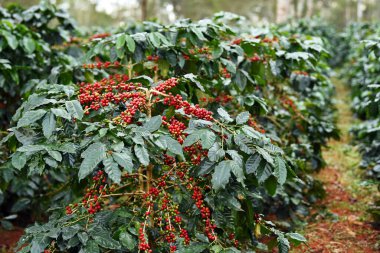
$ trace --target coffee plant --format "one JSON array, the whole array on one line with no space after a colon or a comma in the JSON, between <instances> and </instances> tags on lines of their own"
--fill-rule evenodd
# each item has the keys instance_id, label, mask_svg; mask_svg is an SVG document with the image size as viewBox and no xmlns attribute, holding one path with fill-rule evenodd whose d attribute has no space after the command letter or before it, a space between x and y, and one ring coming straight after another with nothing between
<instances>
[{"instance_id":1,"label":"coffee plant","mask_svg":"<svg viewBox=\"0 0 380 253\"><path fill-rule=\"evenodd\" d=\"M359 46L353 49L350 56L351 65L346 67L348 71L349 83L351 87L353 100L352 107L353 111L362 122L353 128L352 131L355 137L355 142L357 143L362 154L362 161L360 166L366 169L367 176L374 179L377 184L379 183L380 175L380 109L379 60L380 52L379 31L379 27L367 25L362 25L357 28L356 36L358 40L361 40ZM380 205L378 201L369 210L378 221L380 218Z\"/></svg>"},{"instance_id":2,"label":"coffee plant","mask_svg":"<svg viewBox=\"0 0 380 253\"><path fill-rule=\"evenodd\" d=\"M40 72L32 71L24 80L32 80L28 93L18 92L25 99L13 116L9 132L2 141L4 162L1 168L1 196L11 203L6 215L29 209L44 215L33 218L44 221L27 228L19 244L19 252L247 252L255 250L271 250L277 246L279 252L288 252L291 244L306 242L305 237L290 230L308 214L308 206L323 194L320 184L309 173L320 169L325 165L320 151L329 138L339 138L334 116L335 109L331 99L334 92L329 76L327 43L321 38L276 28L260 29L247 25L242 17L228 13L218 13L213 18L199 21L182 20L170 25L146 22L86 36L66 37L72 28L69 17L59 12L54 16L64 18L56 30L62 39L50 42L44 21L52 15L50 7L35 7L21 13L26 16L18 25L22 26L43 44L41 55L58 55L69 61L64 63L51 60ZM7 11L8 18L20 10L14 8ZM70 56L84 56L80 64ZM52 215L47 220L46 207Z\"/></svg>"},{"instance_id":3,"label":"coffee plant","mask_svg":"<svg viewBox=\"0 0 380 253\"><path fill-rule=\"evenodd\" d=\"M0 72L0 108L2 109L0 115L0 125L3 130L8 126L12 116L20 104L21 99L26 97L31 94L36 82L34 79L44 79L48 78L54 82L58 80L63 83L67 83L73 81L73 67L77 62L71 55L76 56L72 49L68 53L58 50L57 46L65 42L70 40L70 33L75 29L73 21L68 16L68 14L58 9L54 6L47 2L42 2L41 4L25 10L18 6L11 5L6 9L0 7L0 38L1 44L0 48L1 54L0 61L1 65ZM55 26L50 26L53 21L57 23Z\"/></svg>"}]
</instances>

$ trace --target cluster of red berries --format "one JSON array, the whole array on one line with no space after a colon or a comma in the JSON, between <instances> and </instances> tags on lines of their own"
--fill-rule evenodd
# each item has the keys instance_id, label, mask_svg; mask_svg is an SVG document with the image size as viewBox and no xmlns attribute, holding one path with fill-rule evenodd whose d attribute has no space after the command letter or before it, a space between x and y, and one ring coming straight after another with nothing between
<instances>
[{"instance_id":1,"label":"cluster of red berries","mask_svg":"<svg viewBox=\"0 0 380 253\"><path fill-rule=\"evenodd\" d=\"M296 112L298 111L297 107L294 103L293 100L292 100L289 98L285 98L287 97L281 99L281 100L283 104L284 105L289 107L293 109L292 110Z\"/></svg>"},{"instance_id":2,"label":"cluster of red berries","mask_svg":"<svg viewBox=\"0 0 380 253\"><path fill-rule=\"evenodd\" d=\"M297 75L308 76L309 76L309 73L305 71L293 71L293 74Z\"/></svg>"},{"instance_id":3,"label":"cluster of red berries","mask_svg":"<svg viewBox=\"0 0 380 253\"><path fill-rule=\"evenodd\" d=\"M73 213L73 208L75 208L79 205L77 203L75 204L73 204L66 206L65 210L66 208L66 214L69 215Z\"/></svg>"},{"instance_id":4,"label":"cluster of red berries","mask_svg":"<svg viewBox=\"0 0 380 253\"><path fill-rule=\"evenodd\" d=\"M182 122L178 120L174 117L171 118L169 122L165 121L167 120L167 117L165 116L162 117L163 123L163 125L167 126L169 131L173 136L178 137L182 135L184 130L187 128L185 124Z\"/></svg>"},{"instance_id":5,"label":"cluster of red berries","mask_svg":"<svg viewBox=\"0 0 380 253\"><path fill-rule=\"evenodd\" d=\"M120 117L124 122L128 124L132 123L134 115L135 115L138 110L143 110L144 107L145 109L146 103L146 98L144 93L142 92L138 92L136 93L129 93L128 95L128 99L131 98L131 99L127 105L126 104L126 108L122 113L121 111ZM115 122L119 122L117 120L116 118Z\"/></svg>"},{"instance_id":6,"label":"cluster of red berries","mask_svg":"<svg viewBox=\"0 0 380 253\"><path fill-rule=\"evenodd\" d=\"M159 60L159 56L150 55L146 57L148 61L152 61L157 62Z\"/></svg>"},{"instance_id":7,"label":"cluster of red berries","mask_svg":"<svg viewBox=\"0 0 380 253\"><path fill-rule=\"evenodd\" d=\"M169 132L173 135L180 144L183 144L184 140L187 135L183 133L186 128L187 128L185 124L182 122L173 117L171 118L169 122L167 122L167 117L163 115L163 125L167 127L168 127ZM199 165L201 161L202 157L207 156L208 151L207 150L203 150L201 145L198 143L196 143L192 145L187 147L184 147L184 151L190 158L191 163L195 165ZM164 157L164 162L166 165L170 165L175 163L175 159L172 157L165 154Z\"/></svg>"},{"instance_id":8,"label":"cluster of red berries","mask_svg":"<svg viewBox=\"0 0 380 253\"><path fill-rule=\"evenodd\" d=\"M100 34L95 34L90 37L89 39L90 41L95 39L104 38L111 36L111 34L109 33L98 33Z\"/></svg>"},{"instance_id":9,"label":"cluster of red berries","mask_svg":"<svg viewBox=\"0 0 380 253\"><path fill-rule=\"evenodd\" d=\"M106 182L107 180L103 171L98 171L94 177L92 178L94 182L93 188L89 188L85 189L86 193L82 199L82 203L80 205L86 208L89 214L94 214L102 209L102 204L103 204L100 196L107 194L107 190L105 188ZM68 206L66 206L66 214L69 215L73 213L73 208L77 208L78 207L78 203L74 204L72 204Z\"/></svg>"},{"instance_id":10,"label":"cluster of red berries","mask_svg":"<svg viewBox=\"0 0 380 253\"><path fill-rule=\"evenodd\" d=\"M266 130L254 120L251 118L250 117L247 123L248 125L252 127L257 131L263 134L267 133L266 132Z\"/></svg>"},{"instance_id":11,"label":"cluster of red berries","mask_svg":"<svg viewBox=\"0 0 380 253\"><path fill-rule=\"evenodd\" d=\"M141 95L141 93L131 92L142 85L138 83L126 83L130 78L126 75L122 75L116 74L108 78L104 78L100 81L93 83L86 83L82 82L80 85L79 94L78 98L81 104L85 106L85 113L89 114L91 109L96 111L103 107L107 106L111 103L118 104L122 102L126 102L135 97Z\"/></svg>"},{"instance_id":12,"label":"cluster of red berries","mask_svg":"<svg viewBox=\"0 0 380 253\"><path fill-rule=\"evenodd\" d=\"M231 78L231 75L228 71L226 67L224 67L223 69L222 67L221 73L223 77L227 78Z\"/></svg>"},{"instance_id":13,"label":"cluster of red berries","mask_svg":"<svg viewBox=\"0 0 380 253\"><path fill-rule=\"evenodd\" d=\"M197 105L192 105L187 101L183 101L183 98L179 95L178 94L174 96L170 92L167 97L164 98L163 103L166 105L175 107L175 109L183 109L186 114L190 116L193 116L199 119L209 120L209 121L213 120L212 114L214 114L212 112L200 107L197 103Z\"/></svg>"},{"instance_id":14,"label":"cluster of red berries","mask_svg":"<svg viewBox=\"0 0 380 253\"><path fill-rule=\"evenodd\" d=\"M85 113L89 114L91 109L97 111L102 107L106 107L111 103L115 104L124 103L126 108L118 117L113 120L117 123L123 123L132 124L133 118L137 111L144 111L147 107L147 94L143 91L140 83L125 83L130 78L125 75L114 75L97 82L88 84L84 83L80 84L79 96L78 96L80 103L85 105ZM162 103L168 106L173 106L177 109L183 109L186 114L205 120L212 120L212 112L209 111L196 105L192 105L186 101L179 95L174 95L166 92L178 85L178 79L174 78L170 78L151 90L151 94L156 97L151 101L154 103L164 102ZM160 99L161 95L165 98Z\"/></svg>"},{"instance_id":15,"label":"cluster of red berries","mask_svg":"<svg viewBox=\"0 0 380 253\"><path fill-rule=\"evenodd\" d=\"M249 61L253 62L257 62L262 60L261 57L256 54L255 55L249 58Z\"/></svg>"},{"instance_id":16,"label":"cluster of red berries","mask_svg":"<svg viewBox=\"0 0 380 253\"><path fill-rule=\"evenodd\" d=\"M101 199L99 198L101 195L105 195L107 193L105 188L106 180L107 180L103 171L98 171L96 175L92 178L95 184L93 188L92 189L86 188L86 193L83 199L82 200L82 204L87 210L90 214L93 214L101 210L102 204Z\"/></svg>"},{"instance_id":17,"label":"cluster of red berries","mask_svg":"<svg viewBox=\"0 0 380 253\"><path fill-rule=\"evenodd\" d=\"M240 45L242 41L242 38L240 38L233 40L231 43L231 45Z\"/></svg>"},{"instance_id":18,"label":"cluster of red berries","mask_svg":"<svg viewBox=\"0 0 380 253\"><path fill-rule=\"evenodd\" d=\"M209 52L209 48L207 47L203 47L198 49L198 53L203 54L207 54Z\"/></svg>"},{"instance_id":19,"label":"cluster of red berries","mask_svg":"<svg viewBox=\"0 0 380 253\"><path fill-rule=\"evenodd\" d=\"M173 77L173 78L168 79L165 81L156 86L154 89L160 92L164 92L173 88L177 86L178 84L178 79Z\"/></svg>"},{"instance_id":20,"label":"cluster of red berries","mask_svg":"<svg viewBox=\"0 0 380 253\"><path fill-rule=\"evenodd\" d=\"M176 161L175 158L166 154L163 155L164 159L164 164L167 165L171 165L175 164Z\"/></svg>"},{"instance_id":21,"label":"cluster of red berries","mask_svg":"<svg viewBox=\"0 0 380 253\"><path fill-rule=\"evenodd\" d=\"M262 42L267 43L274 43L279 41L280 40L276 37L273 37L272 39L268 37L264 37L266 38L262 39Z\"/></svg>"},{"instance_id":22,"label":"cluster of red berries","mask_svg":"<svg viewBox=\"0 0 380 253\"><path fill-rule=\"evenodd\" d=\"M189 52L192 56L193 55L197 53L202 54L208 54L209 52L209 48L207 47L201 47L203 48L194 49L190 49Z\"/></svg>"},{"instance_id":23,"label":"cluster of red berries","mask_svg":"<svg viewBox=\"0 0 380 253\"><path fill-rule=\"evenodd\" d=\"M93 69L95 68L100 69L104 69L112 67L117 68L121 66L120 62L116 61L112 63L108 61L104 62L99 61L96 63L84 64L81 66L85 69Z\"/></svg>"},{"instance_id":24,"label":"cluster of red berries","mask_svg":"<svg viewBox=\"0 0 380 253\"><path fill-rule=\"evenodd\" d=\"M138 247L140 251L147 252L151 253L153 251L150 248L149 242L148 244L145 237L144 228L143 230L144 224L142 223L140 224L139 233L139 243Z\"/></svg>"},{"instance_id":25,"label":"cluster of red berries","mask_svg":"<svg viewBox=\"0 0 380 253\"><path fill-rule=\"evenodd\" d=\"M204 199L203 195L199 186L194 186L192 190L193 190L192 198L195 202L195 204L200 211L201 212L201 216L205 223L205 233L207 237L208 237L210 241L214 241L216 239L216 235L214 232L216 226L211 220L211 214L210 210L204 203Z\"/></svg>"},{"instance_id":26,"label":"cluster of red berries","mask_svg":"<svg viewBox=\"0 0 380 253\"><path fill-rule=\"evenodd\" d=\"M190 59L190 56L184 53L182 53L182 56L184 59L186 61Z\"/></svg>"},{"instance_id":27,"label":"cluster of red berries","mask_svg":"<svg viewBox=\"0 0 380 253\"><path fill-rule=\"evenodd\" d=\"M204 97L200 99L202 102L209 103L217 103L224 106L232 101L233 101L233 97L230 95L228 95L223 93L214 98L212 97Z\"/></svg>"},{"instance_id":28,"label":"cluster of red berries","mask_svg":"<svg viewBox=\"0 0 380 253\"><path fill-rule=\"evenodd\" d=\"M235 240L235 234L233 233L232 232L229 236L229 238L233 243L235 247L238 247L239 246L239 242L236 238Z\"/></svg>"},{"instance_id":29,"label":"cluster of red berries","mask_svg":"<svg viewBox=\"0 0 380 253\"><path fill-rule=\"evenodd\" d=\"M195 165L200 165L202 157L203 157L207 156L208 152L207 150L203 150L201 144L197 143L187 147L184 147L184 151L190 158L191 163Z\"/></svg>"}]
</instances>

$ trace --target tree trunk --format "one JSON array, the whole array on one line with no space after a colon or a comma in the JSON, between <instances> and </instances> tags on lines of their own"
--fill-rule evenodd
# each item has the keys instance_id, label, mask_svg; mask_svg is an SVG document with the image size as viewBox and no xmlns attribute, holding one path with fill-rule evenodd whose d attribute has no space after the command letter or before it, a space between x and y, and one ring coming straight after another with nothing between
<instances>
[{"instance_id":1,"label":"tree trunk","mask_svg":"<svg viewBox=\"0 0 380 253\"><path fill-rule=\"evenodd\" d=\"M359 23L362 19L363 13L363 5L362 0L357 0L357 20Z\"/></svg>"},{"instance_id":2,"label":"tree trunk","mask_svg":"<svg viewBox=\"0 0 380 253\"><path fill-rule=\"evenodd\" d=\"M147 19L147 12L148 4L148 0L140 0L141 8L141 20L144 21Z\"/></svg>"},{"instance_id":3,"label":"tree trunk","mask_svg":"<svg viewBox=\"0 0 380 253\"><path fill-rule=\"evenodd\" d=\"M290 4L291 6L291 0L277 0L277 4L276 19L278 20L275 20L279 23L286 21L289 17L291 12Z\"/></svg>"},{"instance_id":4,"label":"tree trunk","mask_svg":"<svg viewBox=\"0 0 380 253\"><path fill-rule=\"evenodd\" d=\"M292 1L293 5L293 17L298 18L299 18L298 13L299 6L299 2L298 0L294 0Z\"/></svg>"},{"instance_id":5,"label":"tree trunk","mask_svg":"<svg viewBox=\"0 0 380 253\"><path fill-rule=\"evenodd\" d=\"M311 17L313 15L314 7L314 0L307 0L306 13L306 17Z\"/></svg>"}]
</instances>

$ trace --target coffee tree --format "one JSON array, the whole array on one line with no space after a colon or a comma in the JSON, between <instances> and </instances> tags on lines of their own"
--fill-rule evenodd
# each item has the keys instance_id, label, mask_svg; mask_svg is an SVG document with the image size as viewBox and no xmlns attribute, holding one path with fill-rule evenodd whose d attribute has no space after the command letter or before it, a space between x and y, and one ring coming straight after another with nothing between
<instances>
[{"instance_id":1,"label":"coffee tree","mask_svg":"<svg viewBox=\"0 0 380 253\"><path fill-rule=\"evenodd\" d=\"M75 248L84 252L94 252L99 248L148 251L157 250L168 251L187 250L200 252L207 248L222 250L244 248L254 242L239 244L239 240L248 241L253 235L249 228L256 227L256 237L261 231L277 235L279 247L289 247L288 242L284 235L263 220L253 205L253 199L257 197L250 189L255 188L259 182L268 177L268 188L285 183L287 172L287 163L284 159L282 150L271 143L269 138L245 124L249 119L249 113L243 111L234 119L222 108L218 108L218 115L186 100L180 94L181 86L194 85L189 79L181 77L155 82L144 76L130 79L125 75L115 74L98 82L83 84L79 87L57 86L52 93L51 85L48 93L40 93L49 103L23 111L17 125L18 131L24 128L40 133L38 142L19 147L12 160L14 165L31 173L75 168L79 168L76 178L87 183L85 194L80 201L68 205L64 216L52 216L47 224L30 227L21 244L31 239L31 244L26 248L35 251ZM296 234L287 234L293 240L304 239ZM112 68L118 68L118 64L111 64ZM72 99L76 94L80 101Z\"/></svg>"},{"instance_id":2,"label":"coffee tree","mask_svg":"<svg viewBox=\"0 0 380 253\"><path fill-rule=\"evenodd\" d=\"M306 241L302 236L279 227L276 220L268 221L266 215L291 218L294 223L307 213L306 205L316 200L315 189L319 185L307 172L323 168L321 149L329 138L338 136L331 99L333 88L328 78L327 53L321 39L308 36L293 36L273 28L259 31L241 22L231 28L224 24L242 18L219 13L213 19L196 22L184 20L166 26L154 23L145 23L119 30L116 34L100 33L88 38L73 39L58 48L64 51L81 43L87 43L87 60L80 66L75 66L62 78L65 69L58 65L47 80L34 82L33 92L13 116L14 123L7 137L2 140L8 158L2 168L6 191L19 190L21 198L11 208L15 212L21 207L30 207L33 200L42 207L50 206L53 213L46 224L30 226L20 242L20 252L104 252L108 251L151 252L235 252L278 247L280 252L288 252L291 241L295 244Z\"/></svg>"}]
</instances>

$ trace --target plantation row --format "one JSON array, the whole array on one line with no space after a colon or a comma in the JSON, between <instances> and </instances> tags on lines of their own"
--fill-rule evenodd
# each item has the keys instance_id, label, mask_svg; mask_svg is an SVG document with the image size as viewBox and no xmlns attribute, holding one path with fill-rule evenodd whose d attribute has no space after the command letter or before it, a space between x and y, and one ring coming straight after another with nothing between
<instances>
[{"instance_id":1,"label":"plantation row","mask_svg":"<svg viewBox=\"0 0 380 253\"><path fill-rule=\"evenodd\" d=\"M352 45L358 44L361 46L351 46L348 58L350 64L345 67L352 93L353 102L352 109L355 114L362 122L352 129L356 141L362 154L362 161L360 166L366 169L367 176L374 179L377 184L380 182L380 66L379 62L380 50L380 27L377 25L358 25L350 27L348 34L352 39ZM376 220L380 220L380 203L376 200L375 204L370 210Z\"/></svg>"},{"instance_id":2,"label":"plantation row","mask_svg":"<svg viewBox=\"0 0 380 253\"><path fill-rule=\"evenodd\" d=\"M0 9L0 68L1 106L8 109L1 114L3 128L8 130L2 141L0 195L2 225L9 228L14 214L26 215L27 219L44 221L27 228L19 244L19 252L108 252L245 252L278 248L279 252L288 252L292 243L296 245L306 241L302 235L293 232L293 228L308 214L308 206L324 195L321 185L308 174L325 166L320 151L329 138L338 138L332 101L333 86L329 79L328 49L334 49L326 40L330 38L321 32L320 37L310 35L301 25L258 29L241 23L238 16L221 12L210 19L197 22L182 20L168 26L149 22L94 35L81 34L66 14L51 5L43 4L24 11L19 8ZM356 93L367 94L365 86L358 82ZM48 25L51 20L59 20L56 28ZM19 224L31 222L15 219Z\"/></svg>"}]
</instances>

